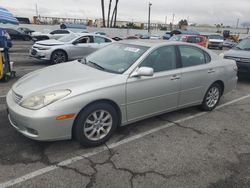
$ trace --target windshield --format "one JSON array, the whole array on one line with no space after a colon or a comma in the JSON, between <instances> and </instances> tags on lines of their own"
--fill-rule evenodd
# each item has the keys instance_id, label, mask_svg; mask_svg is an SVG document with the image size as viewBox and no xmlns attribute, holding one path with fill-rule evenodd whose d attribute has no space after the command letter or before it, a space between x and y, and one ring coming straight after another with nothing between
<instances>
[{"instance_id":1,"label":"windshield","mask_svg":"<svg viewBox=\"0 0 250 188\"><path fill-rule=\"evenodd\" d=\"M209 39L213 39L224 40L224 38L222 36L218 35L209 35L208 37Z\"/></svg>"},{"instance_id":2,"label":"windshield","mask_svg":"<svg viewBox=\"0 0 250 188\"><path fill-rule=\"evenodd\" d=\"M68 35L67 35L58 39L59 41L64 42L69 42L73 40L79 36L76 34L70 34Z\"/></svg>"},{"instance_id":3,"label":"windshield","mask_svg":"<svg viewBox=\"0 0 250 188\"><path fill-rule=\"evenodd\" d=\"M86 61L81 61L84 63L89 64L87 63L95 64L95 67L101 67L101 71L102 70L115 73L120 74L124 73L133 63L147 51L148 47L127 44L123 44L115 43L101 49L90 55L86 58Z\"/></svg>"},{"instance_id":4,"label":"windshield","mask_svg":"<svg viewBox=\"0 0 250 188\"><path fill-rule=\"evenodd\" d=\"M234 49L243 50L250 51L250 39L246 39L242 40L239 44L234 47Z\"/></svg>"}]
</instances>

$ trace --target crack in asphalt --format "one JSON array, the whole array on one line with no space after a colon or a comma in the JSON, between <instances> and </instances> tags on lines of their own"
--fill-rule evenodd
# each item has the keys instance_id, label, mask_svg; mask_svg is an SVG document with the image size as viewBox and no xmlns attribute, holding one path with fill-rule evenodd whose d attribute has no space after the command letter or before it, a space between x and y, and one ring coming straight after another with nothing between
<instances>
[{"instance_id":1,"label":"crack in asphalt","mask_svg":"<svg viewBox=\"0 0 250 188\"><path fill-rule=\"evenodd\" d=\"M160 117L157 117L157 120L158 118L161 122L162 121L166 122L171 123L181 128L188 129L189 129L200 135L210 135L208 133L201 131L192 127L188 127L181 125L181 124L174 121L171 121L171 120Z\"/></svg>"}]
</instances>

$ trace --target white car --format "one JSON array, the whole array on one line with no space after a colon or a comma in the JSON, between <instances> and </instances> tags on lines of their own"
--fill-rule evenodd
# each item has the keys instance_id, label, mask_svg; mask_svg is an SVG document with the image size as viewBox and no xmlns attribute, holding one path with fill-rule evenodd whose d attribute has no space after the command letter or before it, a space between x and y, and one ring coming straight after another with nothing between
<instances>
[{"instance_id":1,"label":"white car","mask_svg":"<svg viewBox=\"0 0 250 188\"><path fill-rule=\"evenodd\" d=\"M223 36L222 36L218 34L212 34L208 36L209 41L208 46L208 48L219 48L221 51L223 48L224 39Z\"/></svg>"},{"instance_id":2,"label":"white car","mask_svg":"<svg viewBox=\"0 0 250 188\"><path fill-rule=\"evenodd\" d=\"M46 33L38 32L34 32L32 33L32 37L33 41L37 41L51 39L58 39L62 37L66 36L73 33L72 31L64 29L57 29L59 30L54 30L50 32Z\"/></svg>"},{"instance_id":3,"label":"white car","mask_svg":"<svg viewBox=\"0 0 250 188\"><path fill-rule=\"evenodd\" d=\"M57 40L53 39L41 41L36 42L32 47L30 51L30 56L39 59L49 61L53 64L56 64L69 61L71 60L80 59L105 46L115 41L105 36L102 36L90 33L73 33L71 34L63 37Z\"/></svg>"}]
</instances>

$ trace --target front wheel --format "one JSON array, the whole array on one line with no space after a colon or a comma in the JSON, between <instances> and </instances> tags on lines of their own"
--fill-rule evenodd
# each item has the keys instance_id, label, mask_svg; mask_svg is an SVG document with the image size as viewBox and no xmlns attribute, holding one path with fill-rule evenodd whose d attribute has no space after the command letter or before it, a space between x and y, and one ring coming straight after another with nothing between
<instances>
[{"instance_id":1,"label":"front wheel","mask_svg":"<svg viewBox=\"0 0 250 188\"><path fill-rule=\"evenodd\" d=\"M51 56L51 63L53 64L57 64L62 63L67 61L67 55L64 51L60 50L57 50L53 52Z\"/></svg>"},{"instance_id":2,"label":"front wheel","mask_svg":"<svg viewBox=\"0 0 250 188\"><path fill-rule=\"evenodd\" d=\"M118 125L118 118L117 113L114 107L111 105L107 103L95 103L97 104L90 105L79 114L74 126L73 132L75 137L80 144L84 146L91 147L103 144L104 143L108 140L116 129Z\"/></svg>"},{"instance_id":3,"label":"front wheel","mask_svg":"<svg viewBox=\"0 0 250 188\"><path fill-rule=\"evenodd\" d=\"M201 106L202 109L206 111L212 111L218 104L220 100L220 98L222 94L222 89L220 85L221 84L215 83L210 86L210 87L207 91L204 97L203 102Z\"/></svg>"}]
</instances>

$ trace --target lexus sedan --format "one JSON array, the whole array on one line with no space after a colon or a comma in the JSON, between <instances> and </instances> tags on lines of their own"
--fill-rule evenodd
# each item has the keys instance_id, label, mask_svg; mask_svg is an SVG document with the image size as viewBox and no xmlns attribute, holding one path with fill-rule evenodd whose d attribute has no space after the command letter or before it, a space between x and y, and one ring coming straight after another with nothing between
<instances>
[{"instance_id":1,"label":"lexus sedan","mask_svg":"<svg viewBox=\"0 0 250 188\"><path fill-rule=\"evenodd\" d=\"M36 42L32 47L30 51L30 56L38 59L50 61L52 64L56 64L69 61L71 60L80 59L101 48L113 42L113 40L104 36L88 33L73 33L71 34L63 37L57 40L54 39Z\"/></svg>"},{"instance_id":2,"label":"lexus sedan","mask_svg":"<svg viewBox=\"0 0 250 188\"><path fill-rule=\"evenodd\" d=\"M111 136L118 126L123 126L147 118L164 113L191 106L200 105L203 110L211 111L217 106L222 95L231 91L236 87L237 79L237 69L235 61L223 59L214 53L202 47L180 42L167 42L155 40L127 40L109 45L93 53L80 61L75 61L51 66L28 74L17 81L7 95L8 118L12 126L18 131L29 138L37 140L59 140L75 138L84 146L95 146L105 143Z\"/></svg>"}]
</instances>

